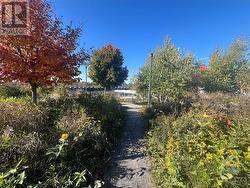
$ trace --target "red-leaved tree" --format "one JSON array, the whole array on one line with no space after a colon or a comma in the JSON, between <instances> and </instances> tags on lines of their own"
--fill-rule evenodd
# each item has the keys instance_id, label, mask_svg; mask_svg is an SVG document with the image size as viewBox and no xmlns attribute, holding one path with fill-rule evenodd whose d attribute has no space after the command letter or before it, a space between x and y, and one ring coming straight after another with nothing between
<instances>
[{"instance_id":1,"label":"red-leaved tree","mask_svg":"<svg viewBox=\"0 0 250 188\"><path fill-rule=\"evenodd\" d=\"M77 76L80 74L79 67L88 57L87 53L82 49L78 49L78 41L81 31L80 27L73 28L71 25L64 28L62 22L54 16L50 4L45 0L30 0L30 23L29 27L30 31L30 35L10 36L7 35L3 36L0 35L0 81L16 81L30 84L32 91L32 99L34 103L37 103L37 88L40 86L46 86L61 83L69 83L78 80Z\"/></svg>"}]
</instances>

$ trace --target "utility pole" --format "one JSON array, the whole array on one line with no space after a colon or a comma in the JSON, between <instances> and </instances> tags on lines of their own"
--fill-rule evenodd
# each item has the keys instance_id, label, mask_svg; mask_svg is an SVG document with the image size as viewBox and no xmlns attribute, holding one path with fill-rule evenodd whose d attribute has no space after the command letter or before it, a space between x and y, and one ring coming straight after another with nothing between
<instances>
[{"instance_id":1,"label":"utility pole","mask_svg":"<svg viewBox=\"0 0 250 188\"><path fill-rule=\"evenodd\" d=\"M86 89L88 85L88 65L87 62L85 67L86 77Z\"/></svg>"},{"instance_id":2,"label":"utility pole","mask_svg":"<svg viewBox=\"0 0 250 188\"><path fill-rule=\"evenodd\" d=\"M152 68L154 55L155 54L151 53L150 61L150 65L149 78L148 93L148 107L150 108L152 105L152 95L151 91L152 83Z\"/></svg>"},{"instance_id":3,"label":"utility pole","mask_svg":"<svg viewBox=\"0 0 250 188\"><path fill-rule=\"evenodd\" d=\"M88 62L84 63L85 67L85 91L87 91L88 83L88 63L86 63Z\"/></svg>"}]
</instances>

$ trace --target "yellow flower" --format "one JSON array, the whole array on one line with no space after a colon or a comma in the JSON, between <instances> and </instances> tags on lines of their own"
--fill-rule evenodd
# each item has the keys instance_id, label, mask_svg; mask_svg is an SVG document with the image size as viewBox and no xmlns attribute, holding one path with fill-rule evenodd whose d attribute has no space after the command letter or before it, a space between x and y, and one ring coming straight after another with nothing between
<instances>
[{"instance_id":1,"label":"yellow flower","mask_svg":"<svg viewBox=\"0 0 250 188\"><path fill-rule=\"evenodd\" d=\"M218 152L219 152L219 154L223 155L225 150L225 148L221 148Z\"/></svg>"},{"instance_id":2,"label":"yellow flower","mask_svg":"<svg viewBox=\"0 0 250 188\"><path fill-rule=\"evenodd\" d=\"M217 180L217 186L221 187L223 183L221 180Z\"/></svg>"},{"instance_id":3,"label":"yellow flower","mask_svg":"<svg viewBox=\"0 0 250 188\"><path fill-rule=\"evenodd\" d=\"M247 151L249 151L250 153L250 146L248 146Z\"/></svg>"},{"instance_id":4,"label":"yellow flower","mask_svg":"<svg viewBox=\"0 0 250 188\"><path fill-rule=\"evenodd\" d=\"M167 159L165 164L167 168L171 165L171 162L169 158Z\"/></svg>"},{"instance_id":5,"label":"yellow flower","mask_svg":"<svg viewBox=\"0 0 250 188\"><path fill-rule=\"evenodd\" d=\"M169 174L174 174L175 171L174 168L170 167L168 169Z\"/></svg>"},{"instance_id":6,"label":"yellow flower","mask_svg":"<svg viewBox=\"0 0 250 188\"><path fill-rule=\"evenodd\" d=\"M206 158L210 160L211 159L213 158L213 154L209 153L207 153L206 156Z\"/></svg>"},{"instance_id":7,"label":"yellow flower","mask_svg":"<svg viewBox=\"0 0 250 188\"><path fill-rule=\"evenodd\" d=\"M65 133L61 135L61 139L65 140L66 139L69 137L69 134Z\"/></svg>"}]
</instances>

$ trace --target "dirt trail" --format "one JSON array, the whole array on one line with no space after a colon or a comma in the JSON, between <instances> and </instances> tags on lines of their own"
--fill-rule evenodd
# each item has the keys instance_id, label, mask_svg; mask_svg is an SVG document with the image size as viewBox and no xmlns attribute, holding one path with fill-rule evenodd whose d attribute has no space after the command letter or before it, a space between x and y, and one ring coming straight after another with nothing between
<instances>
[{"instance_id":1,"label":"dirt trail","mask_svg":"<svg viewBox=\"0 0 250 188\"><path fill-rule=\"evenodd\" d=\"M145 141L144 136L146 123L140 111L142 106L133 104L123 104L127 108L128 114L128 119L123 134L120 145L114 150L110 164L107 166L105 175L106 187L109 188L152 188L151 181L151 177L149 171L149 163L148 158L145 153L146 153Z\"/></svg>"}]
</instances>

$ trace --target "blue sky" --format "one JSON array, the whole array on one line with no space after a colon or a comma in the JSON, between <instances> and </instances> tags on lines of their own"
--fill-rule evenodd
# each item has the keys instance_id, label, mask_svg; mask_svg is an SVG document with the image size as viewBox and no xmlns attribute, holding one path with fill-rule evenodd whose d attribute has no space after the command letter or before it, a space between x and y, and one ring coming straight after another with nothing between
<instances>
[{"instance_id":1,"label":"blue sky","mask_svg":"<svg viewBox=\"0 0 250 188\"><path fill-rule=\"evenodd\" d=\"M62 18L65 24L69 24L71 20L76 26L82 23L84 28L80 43L83 48L99 48L106 44L110 43L119 48L123 53L126 65L130 72L130 77L136 74L143 65L151 49L159 47L166 36L170 37L176 46L195 54L196 58L203 59L206 63L206 59L213 51L217 47L225 48L231 43L233 39L239 36L250 37L250 0L51 0L55 9L55 13Z\"/></svg>"}]
</instances>

